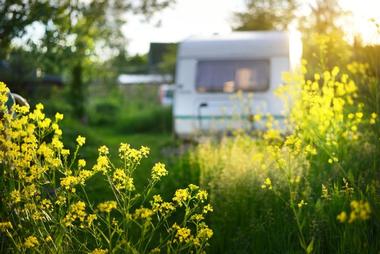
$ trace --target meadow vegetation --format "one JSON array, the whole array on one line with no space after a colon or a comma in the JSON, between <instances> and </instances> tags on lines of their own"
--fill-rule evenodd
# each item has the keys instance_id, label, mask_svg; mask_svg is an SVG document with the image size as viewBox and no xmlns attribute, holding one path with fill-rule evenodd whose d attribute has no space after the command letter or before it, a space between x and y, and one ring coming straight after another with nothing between
<instances>
[{"instance_id":1,"label":"meadow vegetation","mask_svg":"<svg viewBox=\"0 0 380 254\"><path fill-rule=\"evenodd\" d=\"M272 127L276 125L270 117L263 123L267 129L256 134L257 138L243 132L232 137L225 137L219 141L210 141L199 145L188 157L193 169L199 170L200 185L210 192L210 201L216 211L210 219L210 224L215 233L211 243L211 252L220 253L376 253L380 250L379 235L380 229L379 208L379 133L377 93L371 97L363 96L362 90L371 88L375 81L368 73L368 65L355 62L344 67L313 73L308 73L305 61L300 74L284 74L285 85L277 92L287 103L288 115L286 132Z\"/></svg>"},{"instance_id":2,"label":"meadow vegetation","mask_svg":"<svg viewBox=\"0 0 380 254\"><path fill-rule=\"evenodd\" d=\"M34 110L26 106L13 105L10 109L6 105L9 90L4 83L0 83L1 127L0 139L1 185L2 200L0 210L1 220L0 224L1 240L0 248L2 253L50 253L54 252L61 253L75 252L88 253L157 253L161 251L168 253L202 253L214 233L204 221L207 214L213 210L207 202L208 193L192 183L184 188L177 189L170 200L153 191L160 179L168 174L165 164L158 162L151 166L149 178L142 187L135 184L134 176L142 160L150 154L150 148L142 146L137 150L127 143L121 143L116 158L111 158L107 145L99 147L96 162L90 166L79 150L86 144L86 137L77 136L74 149L68 149L62 141L62 130L59 125L64 116L57 112L53 120L45 116L43 104L37 104ZM98 183L102 182L104 188L97 191L109 193L107 199L100 201L92 198L96 193L89 194L87 184L95 176Z\"/></svg>"}]
</instances>

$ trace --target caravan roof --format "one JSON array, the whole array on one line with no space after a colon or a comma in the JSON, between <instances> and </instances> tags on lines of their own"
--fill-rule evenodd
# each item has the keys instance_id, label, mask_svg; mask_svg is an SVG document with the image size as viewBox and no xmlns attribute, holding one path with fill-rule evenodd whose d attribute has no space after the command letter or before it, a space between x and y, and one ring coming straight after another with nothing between
<instances>
[{"instance_id":1,"label":"caravan roof","mask_svg":"<svg viewBox=\"0 0 380 254\"><path fill-rule=\"evenodd\" d=\"M287 32L261 31L255 32L236 32L226 35L198 36L189 38L180 43L179 50L179 58L196 58L194 59L226 58L230 59L237 58L241 59L244 58L264 58L280 56L289 56L289 37Z\"/></svg>"}]
</instances>

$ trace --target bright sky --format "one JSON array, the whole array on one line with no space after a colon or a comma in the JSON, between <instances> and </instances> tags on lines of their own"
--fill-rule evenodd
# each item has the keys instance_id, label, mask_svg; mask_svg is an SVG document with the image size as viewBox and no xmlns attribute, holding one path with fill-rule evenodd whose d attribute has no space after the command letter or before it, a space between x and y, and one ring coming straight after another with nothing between
<instances>
[{"instance_id":1,"label":"bright sky","mask_svg":"<svg viewBox=\"0 0 380 254\"><path fill-rule=\"evenodd\" d=\"M142 23L139 17L129 17L129 21L123 28L123 32L129 41L128 49L130 54L141 53L146 53L149 49L149 42L177 42L192 35L216 33L223 33L231 31L232 13L235 11L242 10L244 7L245 0L177 0L177 3L171 8L165 10L157 15L161 20L161 24L159 28L153 24Z\"/></svg>"},{"instance_id":2,"label":"bright sky","mask_svg":"<svg viewBox=\"0 0 380 254\"><path fill-rule=\"evenodd\" d=\"M122 28L125 35L129 40L128 49L130 54L141 53L146 53L149 49L149 42L177 42L192 35L199 34L223 33L231 31L231 25L233 18L233 12L244 10L245 0L177 0L177 3L171 8L160 13L158 17L161 21L161 25L158 27L153 24L157 23L157 19L149 24L142 22L140 18L136 17L129 17L129 22ZM380 0L340 0L343 8L353 13L353 18L347 21L347 30L351 35L360 32L365 42L380 42L379 34L376 35L376 26L368 20L373 18L380 22Z\"/></svg>"}]
</instances>

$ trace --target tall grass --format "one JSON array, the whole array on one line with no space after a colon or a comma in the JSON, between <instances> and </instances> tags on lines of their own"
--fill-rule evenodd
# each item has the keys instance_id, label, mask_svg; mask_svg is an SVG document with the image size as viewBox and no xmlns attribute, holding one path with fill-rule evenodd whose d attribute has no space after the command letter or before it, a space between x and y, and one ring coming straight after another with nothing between
<instances>
[{"instance_id":1,"label":"tall grass","mask_svg":"<svg viewBox=\"0 0 380 254\"><path fill-rule=\"evenodd\" d=\"M379 131L378 114L370 103L364 104L358 87L363 85L353 78L360 74L365 82L366 66L358 63L348 66L349 73L344 73L338 68L320 73L310 74L304 65L300 75L291 75L286 78L289 85L283 87L279 94L286 98L293 98L288 103L289 114L288 125L289 135L283 137L277 129L269 129L260 134L261 139L253 139L246 134L223 138L220 142L211 141L201 144L192 152L191 156L194 167L200 170L200 184L210 192L211 202L215 208L215 213L210 220L216 235L211 244L213 253L376 253L380 250L380 206L379 192L380 188L378 159L379 155Z\"/></svg>"}]
</instances>

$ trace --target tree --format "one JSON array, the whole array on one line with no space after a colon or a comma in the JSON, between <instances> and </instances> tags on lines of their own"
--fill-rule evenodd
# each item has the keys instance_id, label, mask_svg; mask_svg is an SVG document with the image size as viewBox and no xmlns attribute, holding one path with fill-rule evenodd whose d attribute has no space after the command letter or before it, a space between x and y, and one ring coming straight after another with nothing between
<instances>
[{"instance_id":1,"label":"tree","mask_svg":"<svg viewBox=\"0 0 380 254\"><path fill-rule=\"evenodd\" d=\"M294 13L297 7L296 0L247 0L247 10L244 12L239 12L235 13L235 19L237 23L233 30L243 31L254 30L285 30L294 17Z\"/></svg>"},{"instance_id":2,"label":"tree","mask_svg":"<svg viewBox=\"0 0 380 254\"><path fill-rule=\"evenodd\" d=\"M74 0L62 0L58 1L52 0L1 0L0 11L0 25L0 44L3 57L9 53L12 40L24 34L28 25L36 22L45 28L43 37L37 42L29 40L26 45L37 56L36 60L41 65L44 72L65 74L71 78L71 99L78 117L83 117L85 85L90 81L91 68L99 58L96 52L100 51L115 52L126 44L120 28L126 22L125 14L143 14L148 20L157 11L166 7L176 0L143 0L139 1L129 0L90 0L86 1Z\"/></svg>"},{"instance_id":3,"label":"tree","mask_svg":"<svg viewBox=\"0 0 380 254\"><path fill-rule=\"evenodd\" d=\"M302 31L304 44L303 56L308 62L310 67L315 68L314 72L321 71L332 68L340 63L346 64L351 56L351 48L347 41L344 38L344 32L338 24L339 20L348 14L342 10L337 0L316 0L315 2L308 4L311 12L307 16L301 17L299 21L300 30Z\"/></svg>"},{"instance_id":4,"label":"tree","mask_svg":"<svg viewBox=\"0 0 380 254\"><path fill-rule=\"evenodd\" d=\"M25 28L29 25L36 21L45 22L51 18L53 13L49 9L49 1L23 0L0 0L0 59L4 59L8 55L12 39L17 37L21 37L25 32Z\"/></svg>"}]
</instances>

